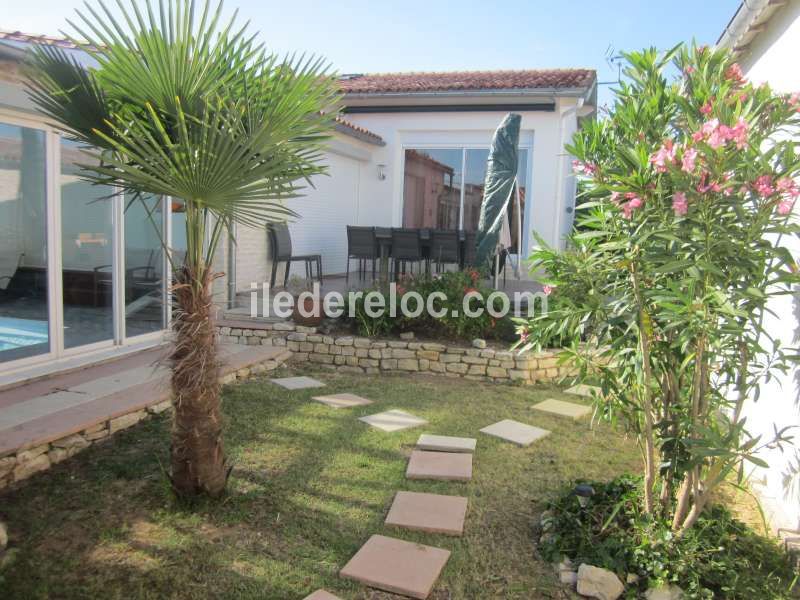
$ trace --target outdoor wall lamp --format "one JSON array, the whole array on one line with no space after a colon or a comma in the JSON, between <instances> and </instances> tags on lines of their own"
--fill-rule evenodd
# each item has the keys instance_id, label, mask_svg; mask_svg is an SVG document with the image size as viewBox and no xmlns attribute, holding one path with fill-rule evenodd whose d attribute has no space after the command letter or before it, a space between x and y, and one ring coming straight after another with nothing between
<instances>
[{"instance_id":1,"label":"outdoor wall lamp","mask_svg":"<svg viewBox=\"0 0 800 600\"><path fill-rule=\"evenodd\" d=\"M587 506L590 499L595 493L595 492L592 486L587 484L579 484L574 488L574 492L576 495L581 508L585 508Z\"/></svg>"},{"instance_id":2,"label":"outdoor wall lamp","mask_svg":"<svg viewBox=\"0 0 800 600\"><path fill-rule=\"evenodd\" d=\"M380 164L377 164L377 175L378 179L382 181L386 179L386 175L385 168L386 170L386 165L382 163L378 163Z\"/></svg>"}]
</instances>

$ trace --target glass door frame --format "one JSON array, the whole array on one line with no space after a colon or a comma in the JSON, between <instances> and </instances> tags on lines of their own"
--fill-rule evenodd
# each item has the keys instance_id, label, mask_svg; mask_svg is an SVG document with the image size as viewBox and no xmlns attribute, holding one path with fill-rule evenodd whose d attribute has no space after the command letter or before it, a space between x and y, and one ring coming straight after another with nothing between
<instances>
[{"instance_id":1,"label":"glass door frame","mask_svg":"<svg viewBox=\"0 0 800 600\"><path fill-rule=\"evenodd\" d=\"M464 180L466 167L466 155L468 150L490 150L490 144L462 143L455 141L450 143L445 142L439 143L420 143L408 142L401 144L399 150L401 154L401 173L405 173L406 150L461 150L461 171L459 217L459 229L463 229L465 190ZM525 169L526 181L526 195L522 226L522 238L521 242L522 248L528 248L530 232L528 226L533 197L533 139L530 143L519 144L518 150L526 150L527 154ZM401 204L399 215L403 215L404 187L404 178L401 182L400 199ZM518 261L520 256L514 255Z\"/></svg>"},{"instance_id":2,"label":"glass door frame","mask_svg":"<svg viewBox=\"0 0 800 600\"><path fill-rule=\"evenodd\" d=\"M50 361L134 346L160 343L168 329L171 317L168 273L172 272L166 251L161 252L163 283L161 292L164 329L129 337L125 333L125 278L124 199L121 189L112 200L112 231L114 236L112 254L112 300L113 334L111 339L70 348L64 348L64 320L62 258L61 182L61 134L53 127L32 115L0 107L0 122L13 126L32 129L43 132L45 136L45 219L47 251L48 317L49 350L38 355L0 363L0 370L10 373ZM162 230L166 247L171 250L171 202L169 197L161 197Z\"/></svg>"}]
</instances>

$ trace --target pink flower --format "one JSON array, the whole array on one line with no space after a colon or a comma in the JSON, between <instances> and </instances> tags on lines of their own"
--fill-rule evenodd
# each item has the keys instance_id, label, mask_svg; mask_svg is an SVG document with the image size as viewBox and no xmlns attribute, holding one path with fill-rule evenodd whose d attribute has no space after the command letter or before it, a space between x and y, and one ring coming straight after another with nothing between
<instances>
[{"instance_id":1,"label":"pink flower","mask_svg":"<svg viewBox=\"0 0 800 600\"><path fill-rule=\"evenodd\" d=\"M775 187L778 191L791 198L796 199L800 194L800 186L792 179L788 177L782 177L776 181Z\"/></svg>"},{"instance_id":2,"label":"pink flower","mask_svg":"<svg viewBox=\"0 0 800 600\"><path fill-rule=\"evenodd\" d=\"M777 212L782 215L786 215L790 214L793 208L794 201L790 200L782 200L777 206Z\"/></svg>"},{"instance_id":3,"label":"pink flower","mask_svg":"<svg viewBox=\"0 0 800 600\"><path fill-rule=\"evenodd\" d=\"M708 137L706 141L711 148L716 149L724 145L727 139L726 131L729 129L725 126L715 129Z\"/></svg>"},{"instance_id":4,"label":"pink flower","mask_svg":"<svg viewBox=\"0 0 800 600\"><path fill-rule=\"evenodd\" d=\"M740 66L738 63L732 63L725 72L725 77L730 80L734 81L738 83L743 83L745 79Z\"/></svg>"},{"instance_id":5,"label":"pink flower","mask_svg":"<svg viewBox=\"0 0 800 600\"><path fill-rule=\"evenodd\" d=\"M625 193L625 198L629 200L621 206L624 218L630 219L634 210L642 206L643 202L636 194L632 192Z\"/></svg>"},{"instance_id":6,"label":"pink flower","mask_svg":"<svg viewBox=\"0 0 800 600\"><path fill-rule=\"evenodd\" d=\"M689 75L695 72L696 70L693 66L689 65L690 66L685 67L684 72L685 74Z\"/></svg>"},{"instance_id":7,"label":"pink flower","mask_svg":"<svg viewBox=\"0 0 800 600\"><path fill-rule=\"evenodd\" d=\"M692 139L694 142L698 142L702 140L704 136L703 135L702 131L697 131L692 134Z\"/></svg>"},{"instance_id":8,"label":"pink flower","mask_svg":"<svg viewBox=\"0 0 800 600\"><path fill-rule=\"evenodd\" d=\"M715 118L705 122L701 127L700 131L703 137L708 137L718 129L719 125L719 120Z\"/></svg>"},{"instance_id":9,"label":"pink flower","mask_svg":"<svg viewBox=\"0 0 800 600\"><path fill-rule=\"evenodd\" d=\"M789 96L788 101L789 106L793 107L800 103L800 92L794 92Z\"/></svg>"},{"instance_id":10,"label":"pink flower","mask_svg":"<svg viewBox=\"0 0 800 600\"><path fill-rule=\"evenodd\" d=\"M696 149L692 148L688 148L683 152L682 163L682 170L688 173L693 172L696 167L696 160L698 153Z\"/></svg>"},{"instance_id":11,"label":"pink flower","mask_svg":"<svg viewBox=\"0 0 800 600\"><path fill-rule=\"evenodd\" d=\"M762 175L756 179L753 185L755 190L761 197L765 198L773 194L775 191L772 184L772 179L770 175Z\"/></svg>"},{"instance_id":12,"label":"pink flower","mask_svg":"<svg viewBox=\"0 0 800 600\"><path fill-rule=\"evenodd\" d=\"M543 288L543 293L548 296L554 291L555 287L556 286L544 285Z\"/></svg>"},{"instance_id":13,"label":"pink flower","mask_svg":"<svg viewBox=\"0 0 800 600\"><path fill-rule=\"evenodd\" d=\"M749 124L740 116L735 126L728 129L728 138L736 143L736 147L741 150L746 146L748 138Z\"/></svg>"},{"instance_id":14,"label":"pink flower","mask_svg":"<svg viewBox=\"0 0 800 600\"><path fill-rule=\"evenodd\" d=\"M596 164L591 163L587 162L586 163L576 160L572 161L573 170L577 173L589 176L593 175L597 172L598 168Z\"/></svg>"},{"instance_id":15,"label":"pink flower","mask_svg":"<svg viewBox=\"0 0 800 600\"><path fill-rule=\"evenodd\" d=\"M617 204L619 203L619 199L621 195L620 192L614 191L611 194L610 199L612 203Z\"/></svg>"},{"instance_id":16,"label":"pink flower","mask_svg":"<svg viewBox=\"0 0 800 600\"><path fill-rule=\"evenodd\" d=\"M676 192L673 196L672 208L676 216L683 216L687 214L688 210L688 202L685 193L681 192Z\"/></svg>"},{"instance_id":17,"label":"pink flower","mask_svg":"<svg viewBox=\"0 0 800 600\"><path fill-rule=\"evenodd\" d=\"M711 114L712 110L712 106L710 101L707 101L700 109L700 113L707 116L707 115Z\"/></svg>"},{"instance_id":18,"label":"pink flower","mask_svg":"<svg viewBox=\"0 0 800 600\"><path fill-rule=\"evenodd\" d=\"M739 101L742 103L746 102L749 96L747 95L749 94L742 92L739 96Z\"/></svg>"},{"instance_id":19,"label":"pink flower","mask_svg":"<svg viewBox=\"0 0 800 600\"><path fill-rule=\"evenodd\" d=\"M676 150L674 146L673 141L668 139L662 145L657 152L652 155L649 160L655 167L655 171L662 173L667 171L667 164L675 161L675 152Z\"/></svg>"}]
</instances>

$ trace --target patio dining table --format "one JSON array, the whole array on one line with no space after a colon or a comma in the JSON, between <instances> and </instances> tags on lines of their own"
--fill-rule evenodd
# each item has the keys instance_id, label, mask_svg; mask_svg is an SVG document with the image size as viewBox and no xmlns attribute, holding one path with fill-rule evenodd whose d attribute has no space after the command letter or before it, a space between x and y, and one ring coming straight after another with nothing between
<instances>
[{"instance_id":1,"label":"patio dining table","mask_svg":"<svg viewBox=\"0 0 800 600\"><path fill-rule=\"evenodd\" d=\"M389 279L389 257L391 256L392 238L392 228L386 227L375 227L375 236L379 246L380 260L380 280L386 283ZM431 234L431 229L427 228L420 228L420 234L423 256L430 254ZM459 255L463 257L464 244L466 236L465 230L458 229L459 249Z\"/></svg>"}]
</instances>

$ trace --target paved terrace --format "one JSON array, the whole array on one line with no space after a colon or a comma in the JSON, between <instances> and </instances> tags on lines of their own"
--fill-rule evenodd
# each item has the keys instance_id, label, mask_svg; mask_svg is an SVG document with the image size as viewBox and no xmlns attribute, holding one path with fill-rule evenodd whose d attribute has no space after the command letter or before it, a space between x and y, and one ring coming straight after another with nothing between
<instances>
[{"instance_id":1,"label":"paved terrace","mask_svg":"<svg viewBox=\"0 0 800 600\"><path fill-rule=\"evenodd\" d=\"M162 346L116 360L70 372L51 376L0 392L0 488L44 469L92 443L139 421L150 413L160 412L170 407L169 375L167 369L157 365L166 348ZM220 346L223 359L222 380L226 381L255 372L274 369L291 355L284 347Z\"/></svg>"}]
</instances>

